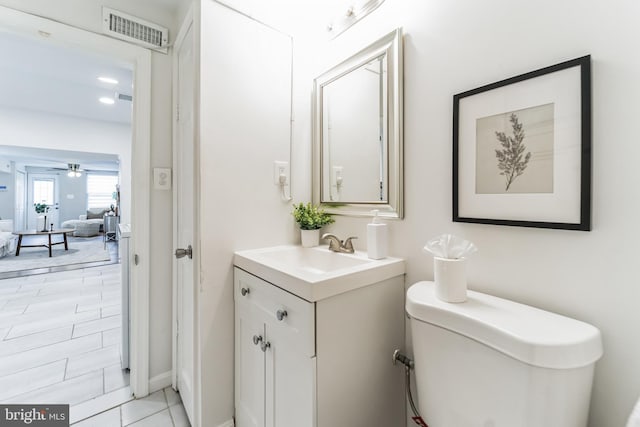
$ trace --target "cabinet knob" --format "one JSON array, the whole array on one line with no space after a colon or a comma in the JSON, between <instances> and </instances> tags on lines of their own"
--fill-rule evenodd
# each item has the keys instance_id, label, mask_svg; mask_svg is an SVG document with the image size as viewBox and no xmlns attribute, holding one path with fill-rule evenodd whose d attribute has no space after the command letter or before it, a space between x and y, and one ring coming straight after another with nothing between
<instances>
[{"instance_id":1,"label":"cabinet knob","mask_svg":"<svg viewBox=\"0 0 640 427\"><path fill-rule=\"evenodd\" d=\"M277 310L276 315L277 319L280 321L282 321L288 314L286 310L279 309L281 310Z\"/></svg>"},{"instance_id":2,"label":"cabinet knob","mask_svg":"<svg viewBox=\"0 0 640 427\"><path fill-rule=\"evenodd\" d=\"M250 292L249 288L241 288L241 292L242 296L245 296L250 293Z\"/></svg>"},{"instance_id":3,"label":"cabinet knob","mask_svg":"<svg viewBox=\"0 0 640 427\"><path fill-rule=\"evenodd\" d=\"M189 259L192 259L192 254L193 252L191 244L186 249L180 248L176 249L175 252L175 257L179 259L188 256Z\"/></svg>"},{"instance_id":4,"label":"cabinet knob","mask_svg":"<svg viewBox=\"0 0 640 427\"><path fill-rule=\"evenodd\" d=\"M261 350L264 352L266 352L267 349L270 348L271 345L270 342L266 341L267 342L262 342L260 345Z\"/></svg>"},{"instance_id":5,"label":"cabinet knob","mask_svg":"<svg viewBox=\"0 0 640 427\"><path fill-rule=\"evenodd\" d=\"M253 337L253 341L254 345L258 345L263 339L263 337L259 335L254 335Z\"/></svg>"}]
</instances>

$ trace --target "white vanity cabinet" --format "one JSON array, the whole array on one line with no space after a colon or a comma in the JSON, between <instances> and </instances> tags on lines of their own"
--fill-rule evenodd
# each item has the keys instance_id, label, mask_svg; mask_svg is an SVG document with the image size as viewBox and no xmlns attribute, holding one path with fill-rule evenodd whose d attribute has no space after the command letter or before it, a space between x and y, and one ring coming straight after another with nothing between
<instances>
[{"instance_id":1,"label":"white vanity cabinet","mask_svg":"<svg viewBox=\"0 0 640 427\"><path fill-rule=\"evenodd\" d=\"M403 386L404 370L391 364L393 350L404 346L404 276L400 275L366 286L314 301L308 301L237 267L234 273L235 325L235 402L237 427L346 427L399 426L405 423Z\"/></svg>"},{"instance_id":2,"label":"white vanity cabinet","mask_svg":"<svg viewBox=\"0 0 640 427\"><path fill-rule=\"evenodd\" d=\"M311 426L310 415L313 411L315 352L314 323L314 305L299 298L239 269L235 269L235 382L236 426L261 427Z\"/></svg>"}]
</instances>

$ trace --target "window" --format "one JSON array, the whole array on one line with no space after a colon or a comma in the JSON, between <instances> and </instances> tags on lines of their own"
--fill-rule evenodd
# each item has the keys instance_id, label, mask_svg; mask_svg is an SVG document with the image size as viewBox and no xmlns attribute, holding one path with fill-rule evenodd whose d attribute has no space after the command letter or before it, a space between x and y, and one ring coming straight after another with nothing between
<instances>
[{"instance_id":1,"label":"window","mask_svg":"<svg viewBox=\"0 0 640 427\"><path fill-rule=\"evenodd\" d=\"M39 203L49 205L54 205L54 179L33 179L33 198L34 204Z\"/></svg>"},{"instance_id":2,"label":"window","mask_svg":"<svg viewBox=\"0 0 640 427\"><path fill-rule=\"evenodd\" d=\"M92 173L87 175L87 181L88 209L97 208L107 208L116 203L113 194L117 191L116 187L118 183L118 176L109 174L96 174Z\"/></svg>"}]
</instances>

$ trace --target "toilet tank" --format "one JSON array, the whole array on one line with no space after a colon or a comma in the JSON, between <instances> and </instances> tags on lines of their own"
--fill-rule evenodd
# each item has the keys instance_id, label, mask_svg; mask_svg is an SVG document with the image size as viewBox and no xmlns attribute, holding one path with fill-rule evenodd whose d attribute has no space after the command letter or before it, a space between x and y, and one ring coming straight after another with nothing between
<instances>
[{"instance_id":1,"label":"toilet tank","mask_svg":"<svg viewBox=\"0 0 640 427\"><path fill-rule=\"evenodd\" d=\"M585 427L587 423L594 364L603 355L600 331L587 323L518 303L469 290L467 302L454 304L444 302L435 297L434 282L419 282L408 288L406 309L410 318L419 409L422 417L431 427Z\"/></svg>"}]
</instances>

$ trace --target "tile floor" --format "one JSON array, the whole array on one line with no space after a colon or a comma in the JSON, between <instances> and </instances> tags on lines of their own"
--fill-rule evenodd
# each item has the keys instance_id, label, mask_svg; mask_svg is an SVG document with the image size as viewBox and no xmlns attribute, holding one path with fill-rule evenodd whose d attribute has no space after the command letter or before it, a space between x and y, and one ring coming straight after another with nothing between
<instances>
[{"instance_id":1,"label":"tile floor","mask_svg":"<svg viewBox=\"0 0 640 427\"><path fill-rule=\"evenodd\" d=\"M133 400L129 386L129 374L121 369L120 353L121 339L121 273L119 263L94 267L0 279L0 403L66 403L71 405L70 412L71 423L75 426L88 427L132 426L175 427L189 426L179 395L170 388L156 392L143 399Z\"/></svg>"},{"instance_id":2,"label":"tile floor","mask_svg":"<svg viewBox=\"0 0 640 427\"><path fill-rule=\"evenodd\" d=\"M128 374L120 368L121 291L120 264L0 280L0 401L8 403L67 403L74 405L127 386L129 382Z\"/></svg>"},{"instance_id":3,"label":"tile floor","mask_svg":"<svg viewBox=\"0 0 640 427\"><path fill-rule=\"evenodd\" d=\"M145 398L133 400L71 425L75 427L121 427L125 426L134 427L191 427L178 393L169 387L151 394Z\"/></svg>"}]
</instances>

